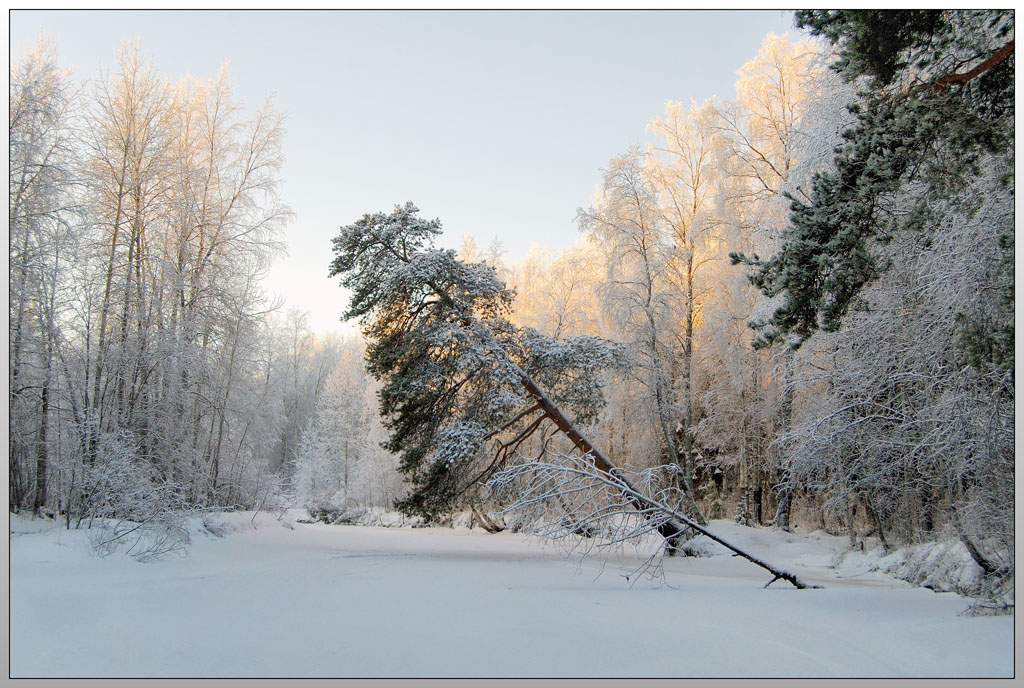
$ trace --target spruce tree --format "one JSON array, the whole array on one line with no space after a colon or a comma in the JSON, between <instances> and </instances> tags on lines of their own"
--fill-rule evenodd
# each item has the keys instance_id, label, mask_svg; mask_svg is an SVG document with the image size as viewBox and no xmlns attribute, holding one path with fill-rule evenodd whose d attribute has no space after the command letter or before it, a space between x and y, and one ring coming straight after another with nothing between
<instances>
[{"instance_id":1,"label":"spruce tree","mask_svg":"<svg viewBox=\"0 0 1024 688\"><path fill-rule=\"evenodd\" d=\"M857 295L888 266L877 249L899 232L917 232L926 241L930 228L936 226L936 202L954 195L978 171L981 158L1012 150L1014 74L1013 11L907 11L811 10L796 13L799 25L834 42L838 58L832 68L863 85L862 101L849 106L857 122L843 134L845 142L837 148L834 169L816 173L810 191L788 196L792 203L790 223L778 253L769 259L732 253L733 263L743 262L755 268L749 279L768 296L783 299L769 319L751 323L760 333L759 346L788 338L796 347L817 330L836 331L849 309L862 305ZM1009 323L998 323L982 334L973 325L965 336L978 348L979 336L987 346L1001 349L989 358L1012 362L1012 352L1005 352ZM1008 254L1012 271L1012 241L1007 237Z\"/></svg>"}]
</instances>

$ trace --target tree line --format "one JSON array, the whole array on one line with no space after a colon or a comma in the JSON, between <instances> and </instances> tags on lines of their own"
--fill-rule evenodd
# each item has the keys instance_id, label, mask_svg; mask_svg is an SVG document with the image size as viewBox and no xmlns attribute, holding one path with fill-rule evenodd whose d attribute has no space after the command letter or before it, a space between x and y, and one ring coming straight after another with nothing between
<instances>
[{"instance_id":1,"label":"tree line","mask_svg":"<svg viewBox=\"0 0 1024 688\"><path fill-rule=\"evenodd\" d=\"M238 104L225 71L210 79L167 79L144 56L137 41L120 47L113 68L86 86L78 85L59 65L55 47L43 40L12 66L10 88L9 497L11 509L60 515L70 526L97 518L139 521L194 508L258 508L279 494L294 470L294 459L316 398L344 351L358 344L314 335L306 315L269 299L260 283L279 250L290 211L278 196L283 139L282 117L269 101L248 112Z\"/></svg>"}]
</instances>

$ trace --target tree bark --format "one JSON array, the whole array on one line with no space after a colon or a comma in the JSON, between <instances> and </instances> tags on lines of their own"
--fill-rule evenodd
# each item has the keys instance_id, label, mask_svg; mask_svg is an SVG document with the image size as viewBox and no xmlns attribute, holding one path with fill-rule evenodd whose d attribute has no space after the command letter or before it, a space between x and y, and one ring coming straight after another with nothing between
<instances>
[{"instance_id":1,"label":"tree bark","mask_svg":"<svg viewBox=\"0 0 1024 688\"><path fill-rule=\"evenodd\" d=\"M790 523L791 503L792 487L790 483L790 475L788 471L784 471L780 483L778 494L778 500L775 523L775 529L790 533L791 527Z\"/></svg>"},{"instance_id":2,"label":"tree bark","mask_svg":"<svg viewBox=\"0 0 1024 688\"><path fill-rule=\"evenodd\" d=\"M785 353L783 368L782 386L780 404L780 434L785 434L790 428L792 416L793 392L791 384L794 364L794 353L790 350ZM775 528L787 532L791 529L790 520L792 505L792 477L788 469L783 468L778 489L778 498L775 523Z\"/></svg>"},{"instance_id":3,"label":"tree bark","mask_svg":"<svg viewBox=\"0 0 1024 688\"><path fill-rule=\"evenodd\" d=\"M527 373L514 363L509 361L519 375L523 386L529 396L535 399L545 414L568 439L573 443L583 456L588 456L598 470L615 478L636 493L636 489L617 473L617 467L613 464L574 427L571 422L546 395ZM657 530L670 545L674 544L687 528L677 523L667 522L658 526ZM633 497L629 499L642 513L647 507Z\"/></svg>"},{"instance_id":4,"label":"tree bark","mask_svg":"<svg viewBox=\"0 0 1024 688\"><path fill-rule=\"evenodd\" d=\"M36 450L36 481L33 503L33 512L38 515L46 503L47 493L48 448L47 441L48 429L50 376L48 363L46 379L41 390L41 403L39 425Z\"/></svg>"}]
</instances>

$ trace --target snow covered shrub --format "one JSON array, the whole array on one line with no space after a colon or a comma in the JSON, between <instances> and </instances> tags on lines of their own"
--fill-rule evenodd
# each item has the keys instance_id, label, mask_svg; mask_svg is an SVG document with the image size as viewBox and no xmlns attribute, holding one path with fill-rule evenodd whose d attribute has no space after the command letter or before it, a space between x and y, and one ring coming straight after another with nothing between
<instances>
[{"instance_id":1,"label":"snow covered shrub","mask_svg":"<svg viewBox=\"0 0 1024 688\"><path fill-rule=\"evenodd\" d=\"M119 431L102 434L99 439L95 462L77 466L78 480L73 497L77 497L79 526L84 522L90 529L90 539L97 553L104 556L126 546L125 552L140 561L151 560L182 549L190 543L187 527L188 504L180 487L163 478L152 464L140 456L135 440L129 432Z\"/></svg>"}]
</instances>

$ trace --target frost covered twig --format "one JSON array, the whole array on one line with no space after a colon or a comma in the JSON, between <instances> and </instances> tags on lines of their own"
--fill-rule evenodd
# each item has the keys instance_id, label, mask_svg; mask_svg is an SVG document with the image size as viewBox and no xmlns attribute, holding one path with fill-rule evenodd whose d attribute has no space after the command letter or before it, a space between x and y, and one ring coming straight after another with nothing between
<instances>
[{"instance_id":1,"label":"frost covered twig","mask_svg":"<svg viewBox=\"0 0 1024 688\"><path fill-rule=\"evenodd\" d=\"M793 574L777 568L738 548L685 516L678 506L683 503L684 495L674 486L658 488L658 484L667 482L659 474L665 471L664 467L643 471L631 481L623 469L600 470L589 456L571 456L560 453L554 460L526 462L508 466L493 476L487 485L494 496L508 503L504 512L526 512L538 517L540 523L535 532L541 536L558 540L573 538L573 549L585 547L584 555L594 548L609 548L662 532L666 526L680 532L689 529L705 536L771 573L773 577L769 584L781 579L800 589L821 587L803 582ZM660 569L660 558L674 544L666 542L641 570ZM556 503L560 508L554 518L550 520L550 507Z\"/></svg>"}]
</instances>

